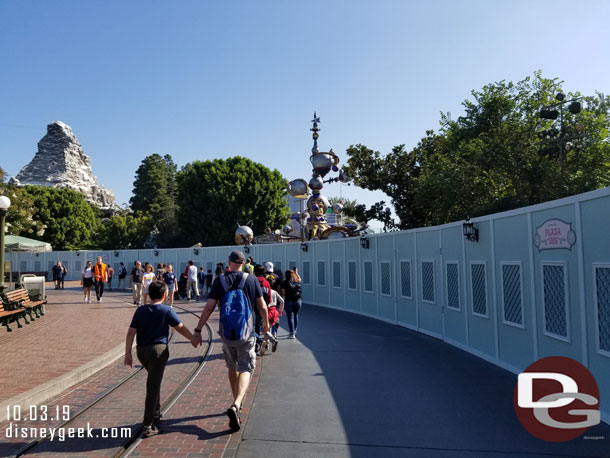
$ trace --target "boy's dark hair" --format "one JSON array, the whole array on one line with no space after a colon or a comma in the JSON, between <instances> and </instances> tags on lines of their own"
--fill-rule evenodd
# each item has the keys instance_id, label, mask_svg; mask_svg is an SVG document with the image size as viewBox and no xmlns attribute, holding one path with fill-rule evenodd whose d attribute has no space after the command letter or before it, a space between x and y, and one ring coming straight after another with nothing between
<instances>
[{"instance_id":1,"label":"boy's dark hair","mask_svg":"<svg viewBox=\"0 0 610 458\"><path fill-rule=\"evenodd\" d=\"M209 275L211 273L211 269L208 269L207 272Z\"/></svg>"},{"instance_id":2,"label":"boy's dark hair","mask_svg":"<svg viewBox=\"0 0 610 458\"><path fill-rule=\"evenodd\" d=\"M189 266L194 264L195 263L191 260L189 260L188 263Z\"/></svg>"},{"instance_id":3,"label":"boy's dark hair","mask_svg":"<svg viewBox=\"0 0 610 458\"><path fill-rule=\"evenodd\" d=\"M255 276L259 277L264 275L264 268L262 265L258 265L258 264L254 266L254 272Z\"/></svg>"},{"instance_id":4,"label":"boy's dark hair","mask_svg":"<svg viewBox=\"0 0 610 458\"><path fill-rule=\"evenodd\" d=\"M162 299L163 295L167 293L167 286L165 282L154 280L149 286L149 296L152 301L156 301Z\"/></svg>"}]
</instances>

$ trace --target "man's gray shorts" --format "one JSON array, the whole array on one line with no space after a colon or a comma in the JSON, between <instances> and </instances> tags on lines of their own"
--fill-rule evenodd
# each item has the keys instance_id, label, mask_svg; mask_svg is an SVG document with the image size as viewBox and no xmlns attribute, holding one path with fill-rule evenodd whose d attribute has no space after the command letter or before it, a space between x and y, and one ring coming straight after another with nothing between
<instances>
[{"instance_id":1,"label":"man's gray shorts","mask_svg":"<svg viewBox=\"0 0 610 458\"><path fill-rule=\"evenodd\" d=\"M256 364L256 354L255 349L256 339L253 335L246 343L239 346L230 346L223 342L223 352L227 368L236 370L238 372L248 372L252 373Z\"/></svg>"}]
</instances>

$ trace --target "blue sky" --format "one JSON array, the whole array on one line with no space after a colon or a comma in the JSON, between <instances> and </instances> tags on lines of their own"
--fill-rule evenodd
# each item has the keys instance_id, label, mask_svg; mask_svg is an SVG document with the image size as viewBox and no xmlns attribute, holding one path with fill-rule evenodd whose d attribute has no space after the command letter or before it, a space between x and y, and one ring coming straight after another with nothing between
<instances>
[{"instance_id":1,"label":"blue sky","mask_svg":"<svg viewBox=\"0 0 610 458\"><path fill-rule=\"evenodd\" d=\"M287 178L310 178L311 120L315 109L321 118L320 149L332 148L345 161L345 148L358 142L385 153L398 143L413 147L428 129L438 129L439 111L461 115L461 102L486 83L503 80L518 81L541 68L544 76L565 79L565 90L610 93L610 34L606 25L610 12L609 1L367 1L174 1L36 1L0 0L0 166L13 176L32 158L49 122L60 120L71 126L90 159L99 183L114 190L119 204L129 201L135 171L143 158L152 153L171 154L179 167L194 160L243 155L278 170ZM343 186L343 195L368 204L384 198L382 194ZM340 194L339 184L324 187L328 196Z\"/></svg>"}]
</instances>

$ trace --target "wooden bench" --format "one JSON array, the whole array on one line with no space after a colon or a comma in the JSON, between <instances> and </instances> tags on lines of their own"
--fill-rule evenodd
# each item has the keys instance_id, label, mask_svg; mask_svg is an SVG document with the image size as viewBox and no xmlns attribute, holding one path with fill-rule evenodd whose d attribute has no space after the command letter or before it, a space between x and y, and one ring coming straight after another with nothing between
<instances>
[{"instance_id":1,"label":"wooden bench","mask_svg":"<svg viewBox=\"0 0 610 458\"><path fill-rule=\"evenodd\" d=\"M26 289L19 289L4 293L5 299L5 305L24 308L27 314L32 321L44 314L44 310L43 306L48 302L45 300L36 301L31 299Z\"/></svg>"},{"instance_id":2,"label":"wooden bench","mask_svg":"<svg viewBox=\"0 0 610 458\"><path fill-rule=\"evenodd\" d=\"M18 319L23 318L26 323L30 323L27 319L26 312L25 308L21 307L15 308L11 308L10 306L6 306L2 303L0 303L0 326L5 325L8 332L11 332L10 323L11 321L15 321L20 329L22 325Z\"/></svg>"}]
</instances>

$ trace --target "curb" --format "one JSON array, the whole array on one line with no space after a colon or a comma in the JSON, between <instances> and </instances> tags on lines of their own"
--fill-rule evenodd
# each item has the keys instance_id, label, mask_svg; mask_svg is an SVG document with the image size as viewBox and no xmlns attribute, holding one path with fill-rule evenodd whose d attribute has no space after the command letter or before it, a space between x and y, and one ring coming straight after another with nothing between
<instances>
[{"instance_id":1,"label":"curb","mask_svg":"<svg viewBox=\"0 0 610 458\"><path fill-rule=\"evenodd\" d=\"M24 412L29 412L30 407L43 403L84 380L110 365L119 358L124 355L124 343L123 343L81 366L61 376L51 380L0 403L0 412L4 412L8 408L15 406L19 406Z\"/></svg>"}]
</instances>

